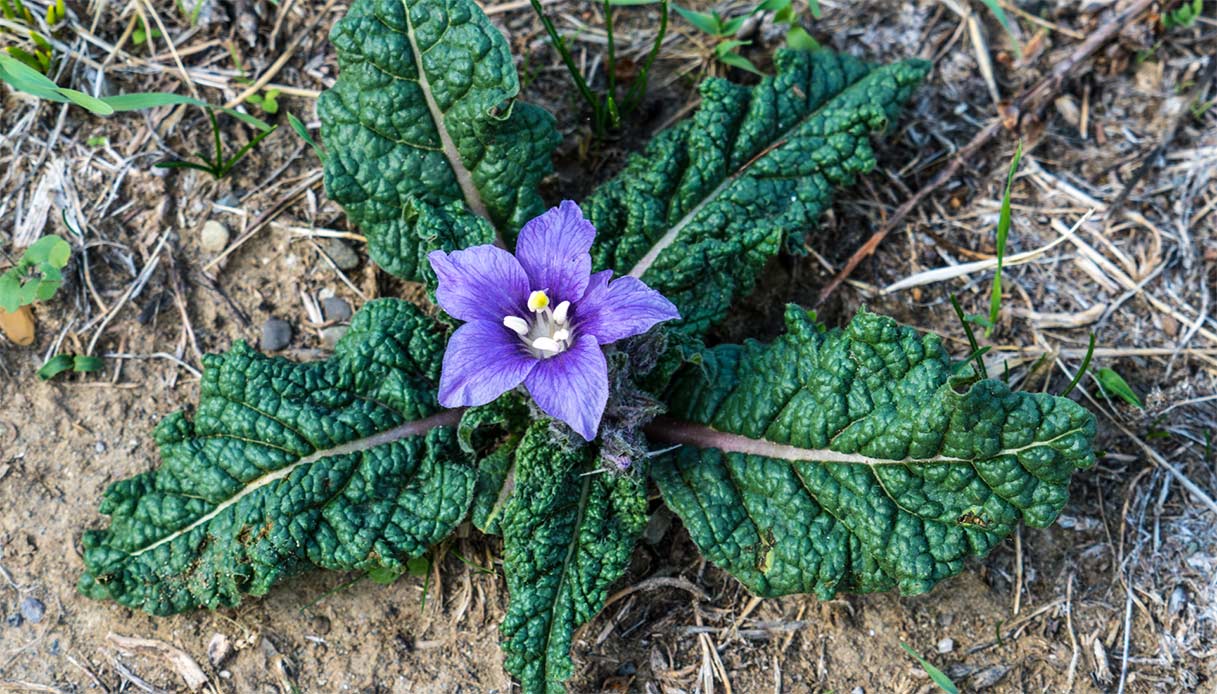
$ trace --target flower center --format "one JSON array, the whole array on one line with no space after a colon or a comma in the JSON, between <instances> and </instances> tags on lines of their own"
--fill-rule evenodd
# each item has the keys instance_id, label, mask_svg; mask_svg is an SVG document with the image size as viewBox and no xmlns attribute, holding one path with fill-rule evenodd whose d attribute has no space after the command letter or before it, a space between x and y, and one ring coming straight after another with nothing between
<instances>
[{"instance_id":1,"label":"flower center","mask_svg":"<svg viewBox=\"0 0 1217 694\"><path fill-rule=\"evenodd\" d=\"M568 349L573 341L573 329L569 322L570 301L561 301L555 308L550 308L550 298L544 290L538 290L530 293L527 303L528 308L532 315L531 320L514 315L508 315L503 318L502 324L517 334L528 350L535 357L541 359L552 357Z\"/></svg>"}]
</instances>

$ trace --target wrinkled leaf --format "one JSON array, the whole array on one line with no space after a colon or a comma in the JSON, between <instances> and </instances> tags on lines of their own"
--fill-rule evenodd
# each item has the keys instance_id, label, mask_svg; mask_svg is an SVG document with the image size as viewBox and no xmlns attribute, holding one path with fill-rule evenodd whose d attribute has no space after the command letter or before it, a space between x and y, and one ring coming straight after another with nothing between
<instances>
[{"instance_id":1,"label":"wrinkled leaf","mask_svg":"<svg viewBox=\"0 0 1217 694\"><path fill-rule=\"evenodd\" d=\"M514 101L519 91L518 76L505 39L472 0L433 3L423 0L358 0L330 34L339 56L340 76L334 87L323 94L317 106L326 147L325 180L328 193L368 237L371 257L387 271L410 280L430 280L432 272L422 258L433 249L451 250L494 241L496 228L509 242L523 223L544 209L536 185L552 168L550 156L559 139L552 117L542 109Z\"/></svg>"},{"instance_id":2,"label":"wrinkled leaf","mask_svg":"<svg viewBox=\"0 0 1217 694\"><path fill-rule=\"evenodd\" d=\"M112 518L108 529L86 532L83 538L85 571L79 589L89 597L110 599L157 614L238 604L243 594L262 595L280 578L311 566L340 570L401 569L449 533L465 518L473 492L474 471L456 441L456 411L441 411L434 398L444 340L432 320L404 301L380 300L364 305L330 360L303 364L262 356L240 341L227 354L206 356L199 404L192 420L180 412L165 418L154 433L164 461L160 467L110 485L100 509Z\"/></svg>"},{"instance_id":3,"label":"wrinkled leaf","mask_svg":"<svg viewBox=\"0 0 1217 694\"><path fill-rule=\"evenodd\" d=\"M715 429L719 447L685 446L652 468L665 500L681 518L704 555L763 597L808 592L827 600L839 592L869 592L897 588L906 595L926 592L937 582L962 570L965 558L985 555L1021 522L1036 528L1051 524L1066 502L1071 472L1093 465L1094 417L1074 401L1039 393L1015 392L999 380L952 380L955 366L936 335L922 335L887 318L862 312L843 330L824 331L804 310L792 306L787 313L787 334L770 344L722 345L706 352L704 363L677 375L669 402L673 417Z\"/></svg>"},{"instance_id":4,"label":"wrinkled leaf","mask_svg":"<svg viewBox=\"0 0 1217 694\"><path fill-rule=\"evenodd\" d=\"M573 668L569 654L574 630L594 617L603 605L608 589L625 571L636 540L647 523L645 485L630 476L596 473L591 448L563 449L553 441L547 422L538 422L525 433L516 454L515 490L508 501L501 523L504 540L504 571L511 602L501 627L506 669L519 680L523 694L561 694Z\"/></svg>"},{"instance_id":5,"label":"wrinkled leaf","mask_svg":"<svg viewBox=\"0 0 1217 694\"><path fill-rule=\"evenodd\" d=\"M693 117L659 133L642 154L633 156L619 175L596 190L582 207L599 232L593 254L597 267L635 273L674 302L681 311L683 330L698 335L723 318L731 303L751 290L762 268L783 246L801 251L804 235L830 203L832 187L847 185L876 164L868 135L886 128L930 66L922 60L877 67L827 51L782 50L775 57L776 74L750 88L711 78L701 84L701 107Z\"/></svg>"}]
</instances>

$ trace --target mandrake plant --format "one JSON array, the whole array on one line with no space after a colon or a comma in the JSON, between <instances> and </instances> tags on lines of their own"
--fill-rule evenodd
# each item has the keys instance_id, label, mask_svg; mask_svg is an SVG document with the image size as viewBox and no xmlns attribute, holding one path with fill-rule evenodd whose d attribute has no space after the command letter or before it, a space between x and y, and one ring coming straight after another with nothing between
<instances>
[{"instance_id":1,"label":"mandrake plant","mask_svg":"<svg viewBox=\"0 0 1217 694\"><path fill-rule=\"evenodd\" d=\"M1068 398L1016 391L950 356L939 339L862 310L844 327L829 329L802 307L786 307L786 333L770 342L708 345L706 333L765 280L763 269L784 248L797 249L838 188L875 166L869 138L887 128L930 66L916 59L880 67L826 51L776 53L775 74L750 87L708 78L696 114L661 133L580 204L567 201L547 211L537 191L560 137L548 112L518 100L517 74L505 40L472 0L357 0L332 32L342 74L320 101L327 190L368 238L371 256L386 272L427 285L441 310L436 316L395 298L367 303L329 360L304 364L263 356L239 341L227 353L207 356L196 413L170 415L154 431L164 463L109 487L100 507L110 526L85 533L81 592L159 615L233 605L306 568L400 572L467 522L502 539L503 571L511 599L501 629L507 668L525 692L561 692L572 671L571 636L600 610L648 520L647 486L653 482L703 554L760 596L882 591L925 592L1001 542L1017 525L1048 526L1066 503L1071 472L1093 464L1094 417Z\"/></svg>"}]
</instances>

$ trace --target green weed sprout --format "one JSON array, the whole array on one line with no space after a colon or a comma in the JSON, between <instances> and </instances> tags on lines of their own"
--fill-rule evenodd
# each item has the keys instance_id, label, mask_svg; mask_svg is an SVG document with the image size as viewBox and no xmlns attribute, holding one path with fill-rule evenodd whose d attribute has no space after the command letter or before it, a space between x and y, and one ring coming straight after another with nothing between
<instances>
[{"instance_id":1,"label":"green weed sprout","mask_svg":"<svg viewBox=\"0 0 1217 694\"><path fill-rule=\"evenodd\" d=\"M21 0L0 0L0 15L11 22L25 25L28 29L28 37L33 46L28 48L18 45L6 46L3 52L34 70L44 74L49 74L54 66L52 45L44 36L33 28L36 23L33 15ZM63 0L57 0L48 6L45 16L45 23L53 32L66 16ZM0 29L0 33L5 33L7 29Z\"/></svg>"},{"instance_id":2,"label":"green weed sprout","mask_svg":"<svg viewBox=\"0 0 1217 694\"><path fill-rule=\"evenodd\" d=\"M1203 0L1184 0L1179 6L1172 10L1163 13L1160 20L1163 28L1168 29L1179 27L1184 28L1192 26L1203 13Z\"/></svg>"},{"instance_id":3,"label":"green weed sprout","mask_svg":"<svg viewBox=\"0 0 1217 694\"><path fill-rule=\"evenodd\" d=\"M71 256L71 246L57 235L43 236L26 249L18 263L0 276L0 306L6 313L15 313L20 307L51 299L62 284L62 271Z\"/></svg>"},{"instance_id":4,"label":"green weed sprout","mask_svg":"<svg viewBox=\"0 0 1217 694\"><path fill-rule=\"evenodd\" d=\"M820 49L820 44L801 26L792 0L763 0L748 13L728 20L715 12L700 12L676 6L673 7L683 18L700 31L716 39L713 56L719 63L751 72L759 76L764 75L752 62L739 53L738 49L752 42L733 38L749 18L761 12L773 12L775 24L786 25L786 44L791 48L811 51ZM817 18L821 16L818 0L808 0L813 17Z\"/></svg>"},{"instance_id":5,"label":"green weed sprout","mask_svg":"<svg viewBox=\"0 0 1217 694\"><path fill-rule=\"evenodd\" d=\"M607 83L606 90L602 92L594 92L578 67L565 41L550 18L546 14L539 0L531 0L531 4L574 82L581 96L593 110L593 130L596 137L603 137L610 128L615 129L620 127L624 118L637 109L645 94L651 68L666 35L669 12L669 0L603 0L607 40L606 64L605 71ZM625 93L619 97L617 79L617 58L613 27L613 7L636 5L660 4L660 24L655 40L635 79Z\"/></svg>"},{"instance_id":6,"label":"green weed sprout","mask_svg":"<svg viewBox=\"0 0 1217 694\"><path fill-rule=\"evenodd\" d=\"M263 140L275 131L278 126L270 126L266 129L261 131L242 147L231 157L225 158L222 135L214 111L208 107L206 112L212 128L215 151L214 158L197 151L193 156L201 162L178 160L172 160L157 162L154 166L158 168L171 169L177 168L198 170L210 174L214 179L219 180L227 176L232 171L236 164L258 145Z\"/></svg>"}]
</instances>

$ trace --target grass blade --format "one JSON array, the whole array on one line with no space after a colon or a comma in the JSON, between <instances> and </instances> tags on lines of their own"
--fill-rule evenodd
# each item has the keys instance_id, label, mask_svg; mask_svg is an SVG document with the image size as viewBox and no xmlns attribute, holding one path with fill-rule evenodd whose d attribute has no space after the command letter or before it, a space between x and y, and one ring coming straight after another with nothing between
<instances>
[{"instance_id":1,"label":"grass blade","mask_svg":"<svg viewBox=\"0 0 1217 694\"><path fill-rule=\"evenodd\" d=\"M1016 149L1009 171L1003 196L997 229L996 249L997 259L997 265L990 300L989 323L985 331L986 338L991 335L997 323L1000 310L1002 295L1002 275L1005 252L1011 221L1011 193L1012 185L1022 154L1022 142L1020 141Z\"/></svg>"}]
</instances>

